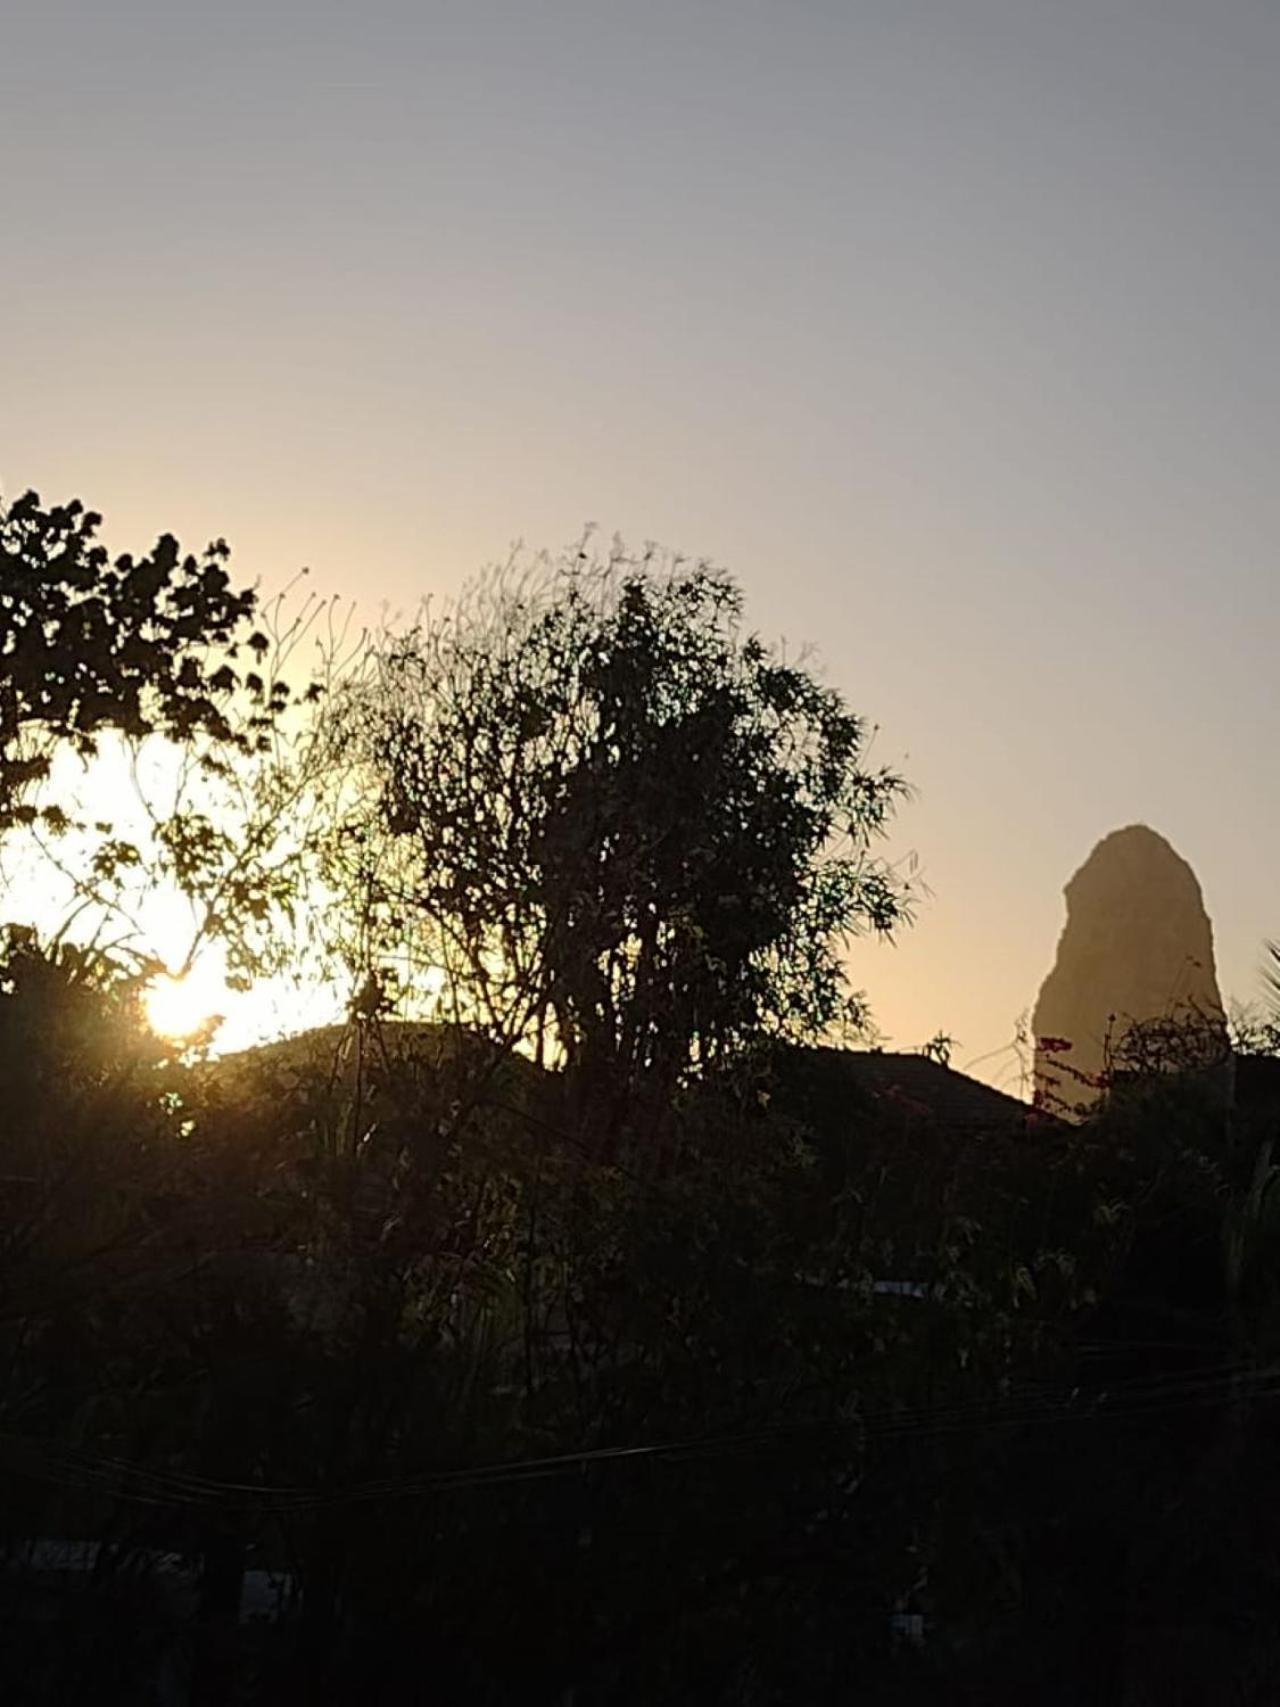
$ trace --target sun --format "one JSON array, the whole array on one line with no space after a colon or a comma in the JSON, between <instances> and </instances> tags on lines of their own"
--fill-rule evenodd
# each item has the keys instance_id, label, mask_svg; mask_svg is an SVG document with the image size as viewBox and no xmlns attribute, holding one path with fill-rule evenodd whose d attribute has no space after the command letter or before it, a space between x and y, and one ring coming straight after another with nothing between
<instances>
[{"instance_id":1,"label":"sun","mask_svg":"<svg viewBox=\"0 0 1280 1707\"><path fill-rule=\"evenodd\" d=\"M225 948L219 943L206 944L185 975L159 973L143 992L143 1010L148 1025L158 1036L179 1043L205 1033L212 1053L218 1055L252 1048L274 1039L338 1021L346 1011L341 991L330 981L307 982L282 974L261 977L246 987L229 983Z\"/></svg>"},{"instance_id":2,"label":"sun","mask_svg":"<svg viewBox=\"0 0 1280 1707\"><path fill-rule=\"evenodd\" d=\"M220 1024L225 1017L230 993L220 970L206 962L197 964L182 976L160 975L148 987L144 995L144 1009L148 1024L160 1036L177 1041L191 1037L208 1026Z\"/></svg>"}]
</instances>

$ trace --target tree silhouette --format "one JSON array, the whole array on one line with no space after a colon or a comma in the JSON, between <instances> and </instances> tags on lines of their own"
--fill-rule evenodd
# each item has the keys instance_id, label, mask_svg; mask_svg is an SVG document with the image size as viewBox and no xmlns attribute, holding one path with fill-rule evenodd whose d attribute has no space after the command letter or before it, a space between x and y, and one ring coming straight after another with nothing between
<instances>
[{"instance_id":1,"label":"tree silhouette","mask_svg":"<svg viewBox=\"0 0 1280 1707\"><path fill-rule=\"evenodd\" d=\"M27 832L33 852L55 873L68 910L58 934L74 925L79 939L104 935L135 969L153 963L153 945L138 920L148 896L159 889L182 895L191 909L186 945L164 944L165 957L182 972L211 938L224 942L230 979L242 985L287 954L286 925L303 891L310 811L317 810L313 707L329 676L347 666L347 624L314 598L290 608L288 590L262 609L254 589L233 587L224 540L193 556L166 533L146 557L110 556L96 540L101 518L75 501L46 510L31 491L0 512L0 832ZM54 765L60 753L109 763L83 786ZM299 671L298 649L310 635L320 657Z\"/></svg>"},{"instance_id":2,"label":"tree silhouette","mask_svg":"<svg viewBox=\"0 0 1280 1707\"><path fill-rule=\"evenodd\" d=\"M88 758L108 729L136 738L159 733L181 742L201 732L236 745L250 744L251 734L233 727L227 716L227 700L242 678L233 667L239 637L255 657L269 650L268 638L258 632L242 635L257 605L254 591L233 589L225 565L229 552L224 540L212 543L201 556L183 555L175 538L164 534L147 556L111 558L95 537L102 518L76 501L46 509L33 491L0 507L0 830L42 816L56 828L56 808L34 806L31 792L48 778L54 753L63 745Z\"/></svg>"},{"instance_id":3,"label":"tree silhouette","mask_svg":"<svg viewBox=\"0 0 1280 1707\"><path fill-rule=\"evenodd\" d=\"M908 915L907 889L871 848L905 786L894 773L865 765L866 727L833 689L741 629L742 594L723 572L648 555L636 562L616 546L603 560L582 550L521 575L513 565L475 587L456 607L382 643L371 669L334 705L338 747L366 768L376 806L373 819L347 821L348 843L382 838L389 850L385 902L392 935L406 925L424 932L458 1016L556 1051L573 1069L663 1087L761 1032L806 1037L863 1014L846 983L844 945L858 931L888 932Z\"/></svg>"}]
</instances>

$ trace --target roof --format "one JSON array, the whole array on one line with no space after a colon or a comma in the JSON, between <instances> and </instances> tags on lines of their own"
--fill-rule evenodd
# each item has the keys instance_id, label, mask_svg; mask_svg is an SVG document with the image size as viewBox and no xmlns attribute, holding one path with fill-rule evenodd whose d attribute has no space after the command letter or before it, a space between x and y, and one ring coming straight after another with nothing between
<instances>
[{"instance_id":1,"label":"roof","mask_svg":"<svg viewBox=\"0 0 1280 1707\"><path fill-rule=\"evenodd\" d=\"M846 1079L886 1111L898 1109L909 1118L933 1122L950 1129L970 1132L1022 1130L1032 1112L1031 1105L921 1054L822 1048L803 1051L823 1075Z\"/></svg>"}]
</instances>

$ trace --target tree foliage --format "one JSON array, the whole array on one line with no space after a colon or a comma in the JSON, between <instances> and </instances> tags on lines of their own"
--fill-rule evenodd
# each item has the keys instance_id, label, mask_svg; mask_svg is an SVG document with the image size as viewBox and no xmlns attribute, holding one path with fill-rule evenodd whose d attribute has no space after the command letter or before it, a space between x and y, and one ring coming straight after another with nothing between
<instances>
[{"instance_id":1,"label":"tree foliage","mask_svg":"<svg viewBox=\"0 0 1280 1707\"><path fill-rule=\"evenodd\" d=\"M225 942L232 979L242 983L273 957L272 935L291 914L303 879L306 805L315 803L311 715L341 643L331 630L329 653L297 683L294 653L321 610L311 600L290 617L280 597L264 610L254 589L232 585L226 541L217 540L200 555L185 553L168 533L144 556L110 556L97 537L101 518L76 501L46 509L31 491L0 511L0 833L19 831L19 867L33 844L69 914L133 949L136 962L156 954L139 919L157 891L186 902L192 919L187 943L173 964L181 971L210 938ZM81 760L80 773L56 765L60 756Z\"/></svg>"},{"instance_id":2,"label":"tree foliage","mask_svg":"<svg viewBox=\"0 0 1280 1707\"><path fill-rule=\"evenodd\" d=\"M380 835L390 848L381 891L393 933L408 923L425 934L459 1015L612 1075L666 1084L760 1032L806 1037L863 1015L846 982L845 946L858 931L888 932L908 915L908 889L872 848L904 786L892 771L866 765L867 727L833 689L741 628L742 593L721 571L649 555L633 561L617 546L602 559L585 551L492 575L451 608L383 641L367 674L337 705L338 742L371 777L377 815L347 836L364 850Z\"/></svg>"},{"instance_id":3,"label":"tree foliage","mask_svg":"<svg viewBox=\"0 0 1280 1707\"><path fill-rule=\"evenodd\" d=\"M270 646L261 632L244 633L257 604L253 590L233 588L225 566L229 553L224 541L213 542L200 557L183 553L172 535L163 535L148 555L111 557L95 537L102 518L76 501L46 509L30 491L0 512L0 828L23 812L24 795L48 776L53 751L63 742L81 756L91 755L105 729L138 738L158 732L180 742L201 732L240 746L247 743L227 719L227 701L240 678L232 667L238 637L257 658Z\"/></svg>"}]
</instances>

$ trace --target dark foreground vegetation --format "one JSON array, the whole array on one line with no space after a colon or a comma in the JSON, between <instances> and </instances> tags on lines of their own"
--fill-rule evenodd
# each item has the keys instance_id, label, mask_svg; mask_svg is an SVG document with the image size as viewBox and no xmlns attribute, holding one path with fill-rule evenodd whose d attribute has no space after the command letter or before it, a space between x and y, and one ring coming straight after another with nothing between
<instances>
[{"instance_id":1,"label":"dark foreground vegetation","mask_svg":"<svg viewBox=\"0 0 1280 1707\"><path fill-rule=\"evenodd\" d=\"M871 845L901 785L865 765L864 729L831 691L738 632L736 594L711 570L577 558L531 582L498 581L447 623L386 639L324 690L283 685L251 597L228 592L222 553L105 562L82 515L24 501L0 516L2 822L42 837L106 919L124 917L140 883L175 877L243 977L303 949L329 954L353 991L345 1024L233 1058L161 1043L143 1024L140 996L155 968L125 937L8 929L0 978L0 1691L7 1702L399 1703L1268 1702L1280 1696L1275 1365L1280 1326L1270 1060L1252 1055L1208 1076L1146 1054L1080 1126L1041 1115L974 1123L869 1084L848 1051L816 1043L861 1014L842 983L847 939L904 921L910 897ZM50 796L58 750L107 738L176 743L201 791L154 809L146 845Z\"/></svg>"}]
</instances>

